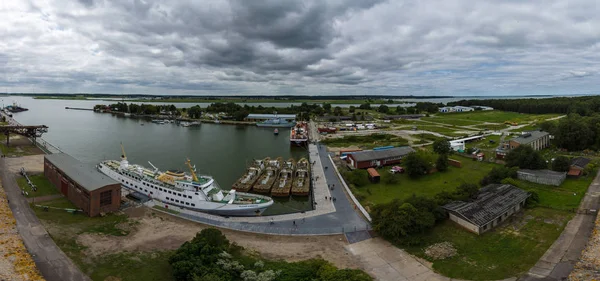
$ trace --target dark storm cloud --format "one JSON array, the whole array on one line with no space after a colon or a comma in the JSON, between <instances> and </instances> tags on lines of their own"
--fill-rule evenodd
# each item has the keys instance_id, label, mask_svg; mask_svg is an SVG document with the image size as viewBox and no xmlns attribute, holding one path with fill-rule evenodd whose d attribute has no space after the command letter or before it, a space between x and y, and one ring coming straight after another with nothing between
<instances>
[{"instance_id":1,"label":"dark storm cloud","mask_svg":"<svg viewBox=\"0 0 600 281\"><path fill-rule=\"evenodd\" d=\"M36 85L48 91L64 90L101 92L105 91L146 93L279 94L287 92L310 94L366 94L484 94L586 92L598 89L593 79L600 70L600 20L595 14L595 2L582 0L566 1L469 1L459 0L405 1L315 0L297 1L267 0L263 1L233 0L195 1L142 0L122 1L112 0L36 1L10 1L0 8L0 63L3 67L3 84L19 91L19 85Z\"/></svg>"}]
</instances>

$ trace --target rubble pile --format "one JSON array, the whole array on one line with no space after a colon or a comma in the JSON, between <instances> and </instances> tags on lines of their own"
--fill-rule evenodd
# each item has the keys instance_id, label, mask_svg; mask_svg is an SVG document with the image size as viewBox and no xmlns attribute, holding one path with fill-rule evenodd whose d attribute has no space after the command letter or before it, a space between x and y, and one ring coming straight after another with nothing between
<instances>
[{"instance_id":1,"label":"rubble pile","mask_svg":"<svg viewBox=\"0 0 600 281\"><path fill-rule=\"evenodd\" d=\"M587 243L586 248L582 252L581 256L574 269L569 276L568 280L572 281L595 280L600 280L600 216L597 216L592 234Z\"/></svg>"},{"instance_id":2,"label":"rubble pile","mask_svg":"<svg viewBox=\"0 0 600 281\"><path fill-rule=\"evenodd\" d=\"M455 256L457 253L457 251L452 244L453 243L447 242L443 242L441 243L437 243L430 246L425 249L425 254L435 260L444 259Z\"/></svg>"},{"instance_id":3,"label":"rubble pile","mask_svg":"<svg viewBox=\"0 0 600 281\"><path fill-rule=\"evenodd\" d=\"M38 271L33 260L27 251L16 228L16 222L9 207L7 198L3 188L0 185L0 280L7 281L15 281L44 280Z\"/></svg>"}]
</instances>

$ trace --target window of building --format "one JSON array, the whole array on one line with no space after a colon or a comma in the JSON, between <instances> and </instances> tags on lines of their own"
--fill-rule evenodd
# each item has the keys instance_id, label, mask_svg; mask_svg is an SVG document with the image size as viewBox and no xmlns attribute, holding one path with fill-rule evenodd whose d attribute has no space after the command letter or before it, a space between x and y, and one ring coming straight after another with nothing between
<instances>
[{"instance_id":1,"label":"window of building","mask_svg":"<svg viewBox=\"0 0 600 281\"><path fill-rule=\"evenodd\" d=\"M112 204L112 190L108 190L100 193L100 207L109 206Z\"/></svg>"},{"instance_id":2,"label":"window of building","mask_svg":"<svg viewBox=\"0 0 600 281\"><path fill-rule=\"evenodd\" d=\"M175 200L176 203L179 203L179 200Z\"/></svg>"},{"instance_id":3,"label":"window of building","mask_svg":"<svg viewBox=\"0 0 600 281\"><path fill-rule=\"evenodd\" d=\"M190 205L195 206L195 204L193 203Z\"/></svg>"}]
</instances>

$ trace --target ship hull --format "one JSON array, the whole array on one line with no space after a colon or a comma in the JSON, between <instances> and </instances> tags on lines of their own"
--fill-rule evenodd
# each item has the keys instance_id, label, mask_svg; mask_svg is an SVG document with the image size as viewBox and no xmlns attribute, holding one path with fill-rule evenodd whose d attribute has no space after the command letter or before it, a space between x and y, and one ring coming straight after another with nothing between
<instances>
[{"instance_id":1,"label":"ship hull","mask_svg":"<svg viewBox=\"0 0 600 281\"><path fill-rule=\"evenodd\" d=\"M101 165L97 166L100 172L121 183L122 187L132 191L136 191L146 195L152 199L171 206L175 206L186 209L201 212L225 216L255 216L260 214L274 203L272 200L266 203L248 204L231 204L202 200L198 199L196 192L190 190L176 191L164 188L164 186L160 186L148 181L135 179L126 175L119 173L111 169L106 165ZM252 195L238 192L237 196Z\"/></svg>"},{"instance_id":2,"label":"ship hull","mask_svg":"<svg viewBox=\"0 0 600 281\"><path fill-rule=\"evenodd\" d=\"M282 128L289 128L294 126L294 123L287 123L271 124L257 123L256 125L259 127L265 127Z\"/></svg>"}]
</instances>

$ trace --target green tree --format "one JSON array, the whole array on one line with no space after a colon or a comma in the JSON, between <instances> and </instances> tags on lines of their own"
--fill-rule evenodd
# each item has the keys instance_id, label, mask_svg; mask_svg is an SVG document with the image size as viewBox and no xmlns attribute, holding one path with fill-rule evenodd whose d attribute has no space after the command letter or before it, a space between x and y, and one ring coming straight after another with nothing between
<instances>
[{"instance_id":1,"label":"green tree","mask_svg":"<svg viewBox=\"0 0 600 281\"><path fill-rule=\"evenodd\" d=\"M187 111L189 117L193 119L198 119L201 117L202 113L201 107L199 105L195 105L195 106L190 107Z\"/></svg>"},{"instance_id":2,"label":"green tree","mask_svg":"<svg viewBox=\"0 0 600 281\"><path fill-rule=\"evenodd\" d=\"M448 170L448 166L449 166L448 162L448 158L446 154L440 154L436 161L436 169L441 172Z\"/></svg>"},{"instance_id":3,"label":"green tree","mask_svg":"<svg viewBox=\"0 0 600 281\"><path fill-rule=\"evenodd\" d=\"M334 114L335 116L339 116L343 115L343 112L341 107L337 106L334 109Z\"/></svg>"},{"instance_id":4,"label":"green tree","mask_svg":"<svg viewBox=\"0 0 600 281\"><path fill-rule=\"evenodd\" d=\"M477 185L464 183L459 186L453 194L454 200L459 200L464 201L475 198L479 191L479 187Z\"/></svg>"},{"instance_id":5,"label":"green tree","mask_svg":"<svg viewBox=\"0 0 600 281\"><path fill-rule=\"evenodd\" d=\"M366 102L368 103L364 103L359 106L360 109L366 110L370 110L371 108L371 107L370 103Z\"/></svg>"},{"instance_id":6,"label":"green tree","mask_svg":"<svg viewBox=\"0 0 600 281\"><path fill-rule=\"evenodd\" d=\"M407 174L411 177L416 178L421 176L425 174L430 170L431 166L430 162L429 162L420 154L416 152L412 152L406 156L403 160L403 164L405 168Z\"/></svg>"},{"instance_id":7,"label":"green tree","mask_svg":"<svg viewBox=\"0 0 600 281\"><path fill-rule=\"evenodd\" d=\"M360 187L365 186L369 184L368 174L366 170L362 169L356 169L354 170L346 173L346 178L350 184L352 184L356 186L356 187Z\"/></svg>"},{"instance_id":8,"label":"green tree","mask_svg":"<svg viewBox=\"0 0 600 281\"><path fill-rule=\"evenodd\" d=\"M556 142L559 147L564 148L571 151L575 151L587 149L594 141L593 131L584 118L577 114L569 114L567 118L560 119L556 132Z\"/></svg>"},{"instance_id":9,"label":"green tree","mask_svg":"<svg viewBox=\"0 0 600 281\"><path fill-rule=\"evenodd\" d=\"M449 141L445 139L439 139L433 142L433 149L435 153L442 155L446 155L450 153L452 151L451 146Z\"/></svg>"},{"instance_id":10,"label":"green tree","mask_svg":"<svg viewBox=\"0 0 600 281\"><path fill-rule=\"evenodd\" d=\"M245 110L242 110L235 112L233 115L234 120L239 121L243 121L249 114L249 112Z\"/></svg>"},{"instance_id":11,"label":"green tree","mask_svg":"<svg viewBox=\"0 0 600 281\"><path fill-rule=\"evenodd\" d=\"M418 235L434 226L436 220L433 213L425 210L419 210L409 203L405 203L396 199L389 203L377 205L373 208L372 217L372 221L373 229L379 234L385 238L394 242L410 245L420 242Z\"/></svg>"},{"instance_id":12,"label":"green tree","mask_svg":"<svg viewBox=\"0 0 600 281\"><path fill-rule=\"evenodd\" d=\"M327 103L323 103L322 107L324 110L324 111L328 113L331 112L331 108L332 108L331 104Z\"/></svg>"},{"instance_id":13,"label":"green tree","mask_svg":"<svg viewBox=\"0 0 600 281\"><path fill-rule=\"evenodd\" d=\"M379 112L383 113L385 114L389 112L389 107L386 105L383 104L379 106L378 111Z\"/></svg>"},{"instance_id":14,"label":"green tree","mask_svg":"<svg viewBox=\"0 0 600 281\"><path fill-rule=\"evenodd\" d=\"M564 156L557 156L552 163L552 170L561 172L565 172L569 170L570 168L570 161L568 157Z\"/></svg>"},{"instance_id":15,"label":"green tree","mask_svg":"<svg viewBox=\"0 0 600 281\"><path fill-rule=\"evenodd\" d=\"M531 147L527 145L520 145L520 146L512 150L506 155L505 160L507 167L519 167L522 169L543 169L547 168L547 164L540 154Z\"/></svg>"},{"instance_id":16,"label":"green tree","mask_svg":"<svg viewBox=\"0 0 600 281\"><path fill-rule=\"evenodd\" d=\"M496 183L501 183L502 180L506 178L516 178L517 176L518 167L494 167L480 182L482 186L487 186L485 185Z\"/></svg>"},{"instance_id":17,"label":"green tree","mask_svg":"<svg viewBox=\"0 0 600 281\"><path fill-rule=\"evenodd\" d=\"M356 111L356 107L354 106L350 106L349 108L349 112L352 113L354 113Z\"/></svg>"},{"instance_id":18,"label":"green tree","mask_svg":"<svg viewBox=\"0 0 600 281\"><path fill-rule=\"evenodd\" d=\"M401 115L406 113L406 109L405 111L404 107L400 106L397 106L395 112L396 110L396 114Z\"/></svg>"}]
</instances>

